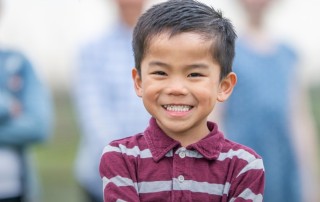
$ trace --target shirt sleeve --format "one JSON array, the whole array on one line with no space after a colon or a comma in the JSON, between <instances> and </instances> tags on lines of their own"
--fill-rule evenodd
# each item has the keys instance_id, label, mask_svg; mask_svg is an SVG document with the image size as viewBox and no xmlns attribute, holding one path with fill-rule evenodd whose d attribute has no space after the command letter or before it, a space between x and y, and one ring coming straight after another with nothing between
<instances>
[{"instance_id":1,"label":"shirt sleeve","mask_svg":"<svg viewBox=\"0 0 320 202\"><path fill-rule=\"evenodd\" d=\"M233 182L231 182L230 192L228 197L230 202L262 202L263 200L263 196L265 180L265 175L263 163L262 159L258 158L250 162L243 168L241 170L237 175Z\"/></svg>"},{"instance_id":2,"label":"shirt sleeve","mask_svg":"<svg viewBox=\"0 0 320 202\"><path fill-rule=\"evenodd\" d=\"M103 196L105 202L122 201L139 201L138 188L137 181L136 183L136 178L133 173L135 173L134 169L135 167L132 162L132 160L130 161L125 154L122 153L120 147L108 145L104 150L100 163L100 168L99 166L100 173L103 183Z\"/></svg>"},{"instance_id":3,"label":"shirt sleeve","mask_svg":"<svg viewBox=\"0 0 320 202\"><path fill-rule=\"evenodd\" d=\"M20 58L21 62L21 70L20 74L22 82L22 86L20 91L16 98L21 106L21 110L20 114L16 116L12 116L4 123L0 124L0 141L2 144L17 145L23 145L43 141L48 138L49 134L51 134L52 126L52 105L49 93L39 79L35 73L31 64L26 58L18 54L13 57Z\"/></svg>"}]
</instances>

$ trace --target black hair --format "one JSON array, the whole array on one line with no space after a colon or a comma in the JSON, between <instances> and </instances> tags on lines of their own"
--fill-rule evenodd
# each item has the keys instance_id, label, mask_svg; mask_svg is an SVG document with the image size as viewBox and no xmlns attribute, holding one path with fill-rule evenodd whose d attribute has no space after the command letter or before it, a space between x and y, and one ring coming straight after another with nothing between
<instances>
[{"instance_id":1,"label":"black hair","mask_svg":"<svg viewBox=\"0 0 320 202\"><path fill-rule=\"evenodd\" d=\"M165 2L155 5L146 11L139 19L133 31L133 39L132 43L136 69L141 76L141 62L147 51L150 40L155 36L162 33L169 33L170 37L185 32L193 32L201 35L206 40L212 44L211 52L212 52L213 59L217 60L221 68L220 80L232 71L232 65L235 54L235 43L236 35L233 26L229 20L223 17L221 11L218 11L211 7L203 3L193 0L170 0Z\"/></svg>"}]
</instances>

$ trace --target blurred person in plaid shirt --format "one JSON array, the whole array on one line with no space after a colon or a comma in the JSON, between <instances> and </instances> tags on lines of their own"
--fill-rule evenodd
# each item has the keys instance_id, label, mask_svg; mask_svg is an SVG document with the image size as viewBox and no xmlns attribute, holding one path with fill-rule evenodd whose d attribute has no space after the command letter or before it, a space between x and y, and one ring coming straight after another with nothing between
<instances>
[{"instance_id":1,"label":"blurred person in plaid shirt","mask_svg":"<svg viewBox=\"0 0 320 202\"><path fill-rule=\"evenodd\" d=\"M131 78L131 70L134 66L134 62L131 45L133 27L144 8L146 0L115 0L119 13L119 18L111 28L99 38L83 47L79 55L78 66L75 76L73 92L76 105L76 109L82 134L75 166L76 177L80 185L86 194L88 201L103 201L102 194L102 183L98 169L103 147L111 141L141 131L149 121L150 115L145 111L140 99L136 96Z\"/></svg>"}]
</instances>

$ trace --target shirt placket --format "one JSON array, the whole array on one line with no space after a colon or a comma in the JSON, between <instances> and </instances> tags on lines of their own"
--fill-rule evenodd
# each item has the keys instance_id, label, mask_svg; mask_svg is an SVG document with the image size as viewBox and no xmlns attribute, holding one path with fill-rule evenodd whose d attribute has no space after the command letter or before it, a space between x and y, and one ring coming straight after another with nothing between
<instances>
[{"instance_id":1,"label":"shirt placket","mask_svg":"<svg viewBox=\"0 0 320 202\"><path fill-rule=\"evenodd\" d=\"M173 201L191 201L191 196L189 184L190 182L189 175L190 177L187 160L188 162L187 152L186 148L182 147L181 147L174 153L173 160L173 197Z\"/></svg>"}]
</instances>

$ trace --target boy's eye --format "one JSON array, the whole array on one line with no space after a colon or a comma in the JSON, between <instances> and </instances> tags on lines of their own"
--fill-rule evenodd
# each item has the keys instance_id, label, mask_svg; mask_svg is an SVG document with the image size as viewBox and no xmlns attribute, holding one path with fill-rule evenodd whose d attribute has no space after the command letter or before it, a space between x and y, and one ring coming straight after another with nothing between
<instances>
[{"instance_id":1,"label":"boy's eye","mask_svg":"<svg viewBox=\"0 0 320 202\"><path fill-rule=\"evenodd\" d=\"M189 77L199 77L204 76L202 74L198 73L192 73L187 76Z\"/></svg>"},{"instance_id":2,"label":"boy's eye","mask_svg":"<svg viewBox=\"0 0 320 202\"><path fill-rule=\"evenodd\" d=\"M164 76L167 74L165 72L161 71L154 71L156 72L152 72L151 74L160 76Z\"/></svg>"}]
</instances>

